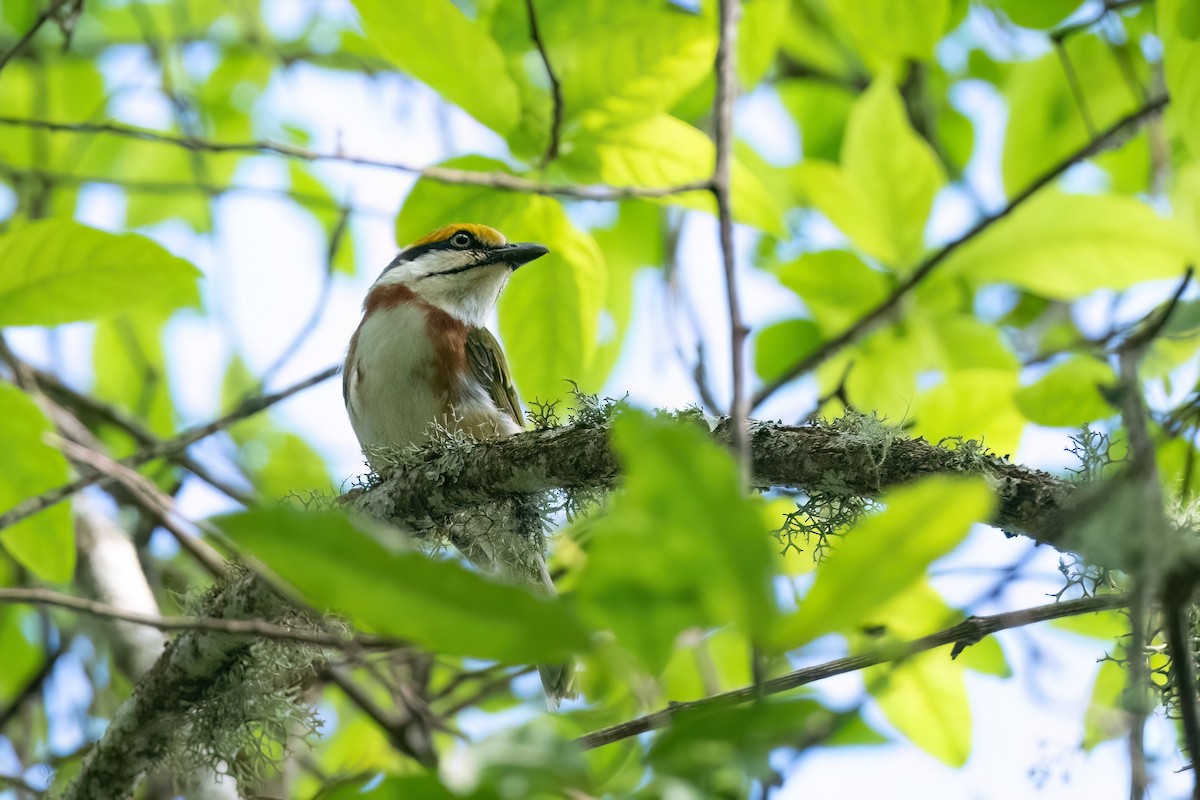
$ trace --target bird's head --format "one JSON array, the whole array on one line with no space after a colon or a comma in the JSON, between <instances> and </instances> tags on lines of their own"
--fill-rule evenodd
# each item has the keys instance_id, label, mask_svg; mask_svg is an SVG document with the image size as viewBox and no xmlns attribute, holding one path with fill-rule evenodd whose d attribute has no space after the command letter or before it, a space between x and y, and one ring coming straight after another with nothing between
<instances>
[{"instance_id":1,"label":"bird's head","mask_svg":"<svg viewBox=\"0 0 1200 800\"><path fill-rule=\"evenodd\" d=\"M513 270L548 253L548 248L536 243L509 243L499 231L484 225L469 223L458 223L439 228L405 248L388 266L372 286L372 292L391 286L402 285L424 300L470 325L482 327Z\"/></svg>"}]
</instances>

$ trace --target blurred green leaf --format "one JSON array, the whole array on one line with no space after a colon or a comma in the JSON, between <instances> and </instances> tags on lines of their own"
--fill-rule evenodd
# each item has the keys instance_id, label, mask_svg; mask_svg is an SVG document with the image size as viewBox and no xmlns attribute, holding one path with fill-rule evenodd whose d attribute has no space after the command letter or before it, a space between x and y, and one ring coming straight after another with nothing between
<instances>
[{"instance_id":1,"label":"blurred green leaf","mask_svg":"<svg viewBox=\"0 0 1200 800\"><path fill-rule=\"evenodd\" d=\"M103 113L106 101L103 80L97 65L88 59L66 57L39 64L19 58L11 60L0 73L0 107L6 115L68 123ZM56 133L18 126L0 125L0 164L16 168L47 170L68 169L91 146L95 135L71 132Z\"/></svg>"},{"instance_id":2,"label":"blurred green leaf","mask_svg":"<svg viewBox=\"0 0 1200 800\"><path fill-rule=\"evenodd\" d=\"M772 643L777 651L795 649L825 634L855 629L870 613L920 579L931 562L953 550L966 536L972 523L987 519L992 503L991 493L980 479L935 477L890 491L881 499L887 509L870 517L850 531L825 562L817 567L815 581L795 613L783 620L773 632ZM888 570L875 569L873 565L887 563Z\"/></svg>"},{"instance_id":3,"label":"blurred green leaf","mask_svg":"<svg viewBox=\"0 0 1200 800\"><path fill-rule=\"evenodd\" d=\"M1031 422L1052 427L1077 427L1082 424L1114 416L1118 412L1104 398L1098 388L1115 386L1117 378L1112 369L1107 363L1088 356L1074 356L1052 368L1036 382L1017 391L1015 398L1018 408Z\"/></svg>"},{"instance_id":4,"label":"blurred green leaf","mask_svg":"<svg viewBox=\"0 0 1200 800\"><path fill-rule=\"evenodd\" d=\"M1071 616L1053 620L1048 624L1061 630L1096 639L1114 642L1129 632L1129 621L1124 612L1116 610L1107 610Z\"/></svg>"},{"instance_id":5,"label":"blurred green leaf","mask_svg":"<svg viewBox=\"0 0 1200 800\"><path fill-rule=\"evenodd\" d=\"M847 32L864 58L880 67L896 65L906 58L927 61L933 58L936 45L943 35L950 18L950 0L827 0L827 6L835 24Z\"/></svg>"},{"instance_id":6,"label":"blurred green leaf","mask_svg":"<svg viewBox=\"0 0 1200 800\"><path fill-rule=\"evenodd\" d=\"M943 382L919 396L911 413L916 420L911 433L923 436L931 442L938 442L947 437L979 440L990 450L1001 455L1009 455L1015 452L1026 423L1015 402L1018 381L1016 369L979 368L959 370L948 374Z\"/></svg>"},{"instance_id":7,"label":"blurred green leaf","mask_svg":"<svg viewBox=\"0 0 1200 800\"><path fill-rule=\"evenodd\" d=\"M782 375L798 361L814 350L823 340L820 330L814 322L804 319L795 319L771 324L758 330L755 335L753 346L755 372L763 381L768 382Z\"/></svg>"},{"instance_id":8,"label":"blurred green leaf","mask_svg":"<svg viewBox=\"0 0 1200 800\"><path fill-rule=\"evenodd\" d=\"M633 311L635 274L642 268L658 268L665 259L665 214L661 208L651 203L633 200L621 202L617 223L613 227L592 231L597 244L604 256L607 272L605 301L598 331L597 345L589 375L576 377L582 386L601 387L613 369L626 343L626 335Z\"/></svg>"},{"instance_id":9,"label":"blurred green leaf","mask_svg":"<svg viewBox=\"0 0 1200 800\"><path fill-rule=\"evenodd\" d=\"M517 194L475 187L455 186L419 181L407 198L397 220L397 240L409 243L438 227L457 220L482 223L496 227L512 241L537 241L550 248L550 254L515 272L499 303L500 331L515 383L526 401L535 398L546 401L567 396L570 379L579 380L583 391L597 391L599 386L586 383L596 378L590 370L596 352L599 315L605 301L605 259L594 238L572 225L561 204L552 198ZM486 170L503 168L499 163L478 156L450 161L449 166Z\"/></svg>"},{"instance_id":10,"label":"blurred green leaf","mask_svg":"<svg viewBox=\"0 0 1200 800\"><path fill-rule=\"evenodd\" d=\"M856 103L849 117L841 157L842 167L867 198L869 204L858 213L875 217L881 222L889 243L889 252L879 256L887 263L898 266L914 263L923 249L924 228L936 195L946 180L934 150L912 128L899 93L888 81L881 79L875 81Z\"/></svg>"},{"instance_id":11,"label":"blurred green leaf","mask_svg":"<svg viewBox=\"0 0 1200 800\"><path fill-rule=\"evenodd\" d=\"M1092 136L1059 54L1051 51L1035 61L1014 64L1004 89L1010 111L1002 159L1002 171L1005 188L1010 196L1025 189L1052 167L1089 142ZM1140 106L1143 100L1131 87L1111 46L1094 35L1078 35L1067 38L1063 44L1065 56L1077 78L1087 115L1096 130L1103 129ZM1140 73L1145 71L1144 62L1139 58L1134 66Z\"/></svg>"},{"instance_id":12,"label":"blurred green leaf","mask_svg":"<svg viewBox=\"0 0 1200 800\"><path fill-rule=\"evenodd\" d=\"M668 114L658 114L621 127L586 128L571 137L568 150L558 163L570 180L582 183L600 182L616 186L665 187L706 180L711 177L715 158L715 149L710 138L698 129ZM757 177L735 157L732 167L732 206L735 219L776 235L785 233L780 205ZM715 213L715 203L710 191L699 190L663 198L664 202Z\"/></svg>"},{"instance_id":13,"label":"blurred green leaf","mask_svg":"<svg viewBox=\"0 0 1200 800\"><path fill-rule=\"evenodd\" d=\"M739 25L737 62L736 67L742 90L750 90L757 84L774 64L782 37L789 4L786 0L751 0L742 5L742 17Z\"/></svg>"},{"instance_id":14,"label":"blurred green leaf","mask_svg":"<svg viewBox=\"0 0 1200 800\"><path fill-rule=\"evenodd\" d=\"M5 667L0 672L0 704L7 708L29 681L38 671L45 657L40 647L26 635L26 623L37 623L31 609L13 604L2 604L0 608L0 652L4 653ZM31 631L37 627L30 626Z\"/></svg>"},{"instance_id":15,"label":"blurred green leaf","mask_svg":"<svg viewBox=\"0 0 1200 800\"><path fill-rule=\"evenodd\" d=\"M517 87L508 70L502 50L484 27L466 16L452 3L445 0L421 0L404 4L403 10L386 0L354 0L367 38L400 70L420 80L485 125L504 136L516 126L520 113Z\"/></svg>"},{"instance_id":16,"label":"blurred green leaf","mask_svg":"<svg viewBox=\"0 0 1200 800\"><path fill-rule=\"evenodd\" d=\"M339 208L342 204L337 201L330 190L311 171L295 161L291 161L288 165L292 191L313 198L312 200L297 198L297 202L311 213L326 233L326 256L333 256L327 267L338 273L353 276L356 271L355 249L347 218L348 212ZM333 252L329 252L330 247L337 247Z\"/></svg>"},{"instance_id":17,"label":"blurred green leaf","mask_svg":"<svg viewBox=\"0 0 1200 800\"><path fill-rule=\"evenodd\" d=\"M175 429L174 407L171 395L164 350L165 314L149 311L141 314L127 314L104 319L97 323L93 347L93 358L95 381L93 392L97 398L113 403L143 422L152 433L161 437L169 436ZM139 444L123 434L106 429L105 440L113 446L116 456L129 455Z\"/></svg>"},{"instance_id":18,"label":"blurred green leaf","mask_svg":"<svg viewBox=\"0 0 1200 800\"><path fill-rule=\"evenodd\" d=\"M590 794L591 783L583 753L577 744L564 736L555 721L543 718L521 726L500 731L456 754L456 760L465 775L473 779L473 791L488 796L521 800L529 798L569 797Z\"/></svg>"},{"instance_id":19,"label":"blurred green leaf","mask_svg":"<svg viewBox=\"0 0 1200 800\"><path fill-rule=\"evenodd\" d=\"M66 459L55 449L44 442L44 437L54 432L54 428L30 397L11 384L0 382L0 453L5 454L0 460L0 512L6 511L22 501L64 484L70 476ZM0 543L17 562L43 580L57 582L69 582L73 576L75 561L74 531L69 502L62 502L43 510L0 531Z\"/></svg>"},{"instance_id":20,"label":"blurred green leaf","mask_svg":"<svg viewBox=\"0 0 1200 800\"><path fill-rule=\"evenodd\" d=\"M1157 6L1159 33L1163 43L1163 72L1171 102L1167 111L1167 119L1171 130L1182 139L1193 159L1200 159L1200 37L1200 13L1196 9L1194 0L1160 0Z\"/></svg>"},{"instance_id":21,"label":"blurred green leaf","mask_svg":"<svg viewBox=\"0 0 1200 800\"><path fill-rule=\"evenodd\" d=\"M568 3L537 0L538 25L551 64L561 84L564 103L564 123L570 127L575 123L590 130L627 123L664 112L711 72L717 44L714 2L703 3L703 13L695 14L668 2L611 3L606 0L578 0Z\"/></svg>"},{"instance_id":22,"label":"blurred green leaf","mask_svg":"<svg viewBox=\"0 0 1200 800\"><path fill-rule=\"evenodd\" d=\"M1134 198L1117 195L1069 195L1051 191L1039 194L975 240L953 253L942 268L942 279L966 279L977 285L1005 282L1054 299L1075 299L1101 288L1124 289L1141 281L1182 276L1185 266L1200 257L1200 237L1176 221L1159 216L1152 208Z\"/></svg>"},{"instance_id":23,"label":"blurred green leaf","mask_svg":"<svg viewBox=\"0 0 1200 800\"><path fill-rule=\"evenodd\" d=\"M775 87L781 101L798 124L800 131L802 153L807 158L829 161L836 161L841 151L844 133L848 118L857 96L853 91L842 86L817 80L793 79L776 83Z\"/></svg>"},{"instance_id":24,"label":"blurred green leaf","mask_svg":"<svg viewBox=\"0 0 1200 800\"><path fill-rule=\"evenodd\" d=\"M658 735L648 754L649 763L657 771L691 778L695 781L714 771L735 767L761 780L772 774L768 758L779 747L803 747L824 744L854 717L842 719L816 701L808 698L792 699L765 698L756 702L740 705L721 705L676 711L670 727Z\"/></svg>"},{"instance_id":25,"label":"blurred green leaf","mask_svg":"<svg viewBox=\"0 0 1200 800\"><path fill-rule=\"evenodd\" d=\"M952 662L946 652L940 650L916 655L897 665L881 665L864 670L864 678L873 696L890 723L903 733L912 743L949 766L957 768L965 763L971 751L971 711L961 667Z\"/></svg>"},{"instance_id":26,"label":"blurred green leaf","mask_svg":"<svg viewBox=\"0 0 1200 800\"><path fill-rule=\"evenodd\" d=\"M862 314L882 301L889 293L889 278L883 273L869 267L854 253L838 250L828 250L808 253L776 270L776 275L783 284L794 291L803 300L811 315L825 334L831 336L843 331L860 318Z\"/></svg>"},{"instance_id":27,"label":"blurred green leaf","mask_svg":"<svg viewBox=\"0 0 1200 800\"><path fill-rule=\"evenodd\" d=\"M761 641L776 614L771 585L773 555L761 500L742 494L737 468L730 456L690 425L657 421L637 412L626 412L614 427L614 444L623 466L625 489L611 499L606 513L589 523L594 537L577 591L580 613L597 627L608 628L651 674L657 674L668 660L676 634L687 628L732 623L752 640Z\"/></svg>"},{"instance_id":28,"label":"blurred green leaf","mask_svg":"<svg viewBox=\"0 0 1200 800\"><path fill-rule=\"evenodd\" d=\"M1128 715L1124 707L1123 700L1127 683L1127 672L1119 662L1112 660L1103 660L1097 672L1084 720L1084 731L1081 746L1084 751L1090 751L1098 745L1125 735L1128 730Z\"/></svg>"},{"instance_id":29,"label":"blurred green leaf","mask_svg":"<svg viewBox=\"0 0 1200 800\"><path fill-rule=\"evenodd\" d=\"M989 0L989 4L1001 10L1013 23L1025 27L1037 29L1047 29L1057 26L1079 7L1081 0Z\"/></svg>"},{"instance_id":30,"label":"blurred green leaf","mask_svg":"<svg viewBox=\"0 0 1200 800\"><path fill-rule=\"evenodd\" d=\"M561 600L537 598L523 588L498 584L453 562L437 560L404 546L402 534L330 512L308 512L272 507L214 518L219 528L319 608L338 611L374 633L410 640L438 653L493 659L510 663L529 663L562 658L587 646L587 637Z\"/></svg>"},{"instance_id":31,"label":"blurred green leaf","mask_svg":"<svg viewBox=\"0 0 1200 800\"><path fill-rule=\"evenodd\" d=\"M0 262L6 266L0 273L0 325L50 325L109 316L141 306L169 308L195 301L198 270L189 263L175 256L148 238L134 234L112 234L66 220L54 219L35 222L0 236Z\"/></svg>"}]
</instances>

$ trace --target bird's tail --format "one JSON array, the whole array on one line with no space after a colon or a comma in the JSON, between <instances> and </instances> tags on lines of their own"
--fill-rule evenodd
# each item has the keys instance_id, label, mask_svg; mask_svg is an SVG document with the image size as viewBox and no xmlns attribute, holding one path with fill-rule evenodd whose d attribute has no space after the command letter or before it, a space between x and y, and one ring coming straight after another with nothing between
<instances>
[{"instance_id":1,"label":"bird's tail","mask_svg":"<svg viewBox=\"0 0 1200 800\"><path fill-rule=\"evenodd\" d=\"M530 503L515 499L510 501L511 507L497 515L483 514L459 520L450 533L451 541L473 564L493 574L497 574L514 583L528 586L547 596L554 596L556 591L545 561L541 517ZM575 669L573 662L538 666L549 710L556 711L562 700L576 698L574 685Z\"/></svg>"}]
</instances>

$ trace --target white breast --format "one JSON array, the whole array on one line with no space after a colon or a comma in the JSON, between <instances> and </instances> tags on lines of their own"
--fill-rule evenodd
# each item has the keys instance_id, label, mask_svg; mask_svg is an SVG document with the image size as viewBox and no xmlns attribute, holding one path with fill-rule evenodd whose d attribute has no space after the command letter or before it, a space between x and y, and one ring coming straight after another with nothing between
<instances>
[{"instance_id":1,"label":"white breast","mask_svg":"<svg viewBox=\"0 0 1200 800\"><path fill-rule=\"evenodd\" d=\"M459 382L452 398L436 393L434 350L428 338L425 311L417 306L405 303L392 308L378 309L366 317L358 333L354 350L346 366L347 394L346 405L353 428L365 452L374 448L419 445L427 440L431 424L435 422L447 429L464 429L479 438L513 434L521 429L507 415L499 411L481 386L467 382Z\"/></svg>"}]
</instances>

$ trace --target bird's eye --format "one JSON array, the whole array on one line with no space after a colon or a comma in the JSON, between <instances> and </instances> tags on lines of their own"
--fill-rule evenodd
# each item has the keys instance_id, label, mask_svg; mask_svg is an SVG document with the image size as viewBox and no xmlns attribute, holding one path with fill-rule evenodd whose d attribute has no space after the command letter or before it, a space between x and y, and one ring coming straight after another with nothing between
<instances>
[{"instance_id":1,"label":"bird's eye","mask_svg":"<svg viewBox=\"0 0 1200 800\"><path fill-rule=\"evenodd\" d=\"M472 243L472 238L467 232L458 232L451 237L450 242L455 248L468 248Z\"/></svg>"}]
</instances>

